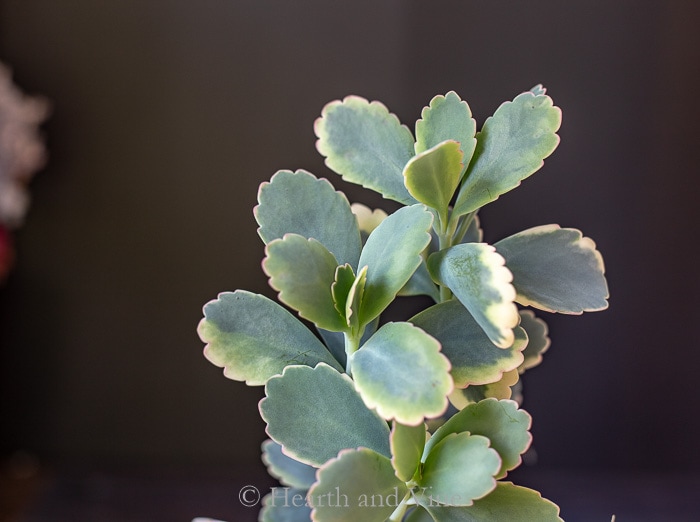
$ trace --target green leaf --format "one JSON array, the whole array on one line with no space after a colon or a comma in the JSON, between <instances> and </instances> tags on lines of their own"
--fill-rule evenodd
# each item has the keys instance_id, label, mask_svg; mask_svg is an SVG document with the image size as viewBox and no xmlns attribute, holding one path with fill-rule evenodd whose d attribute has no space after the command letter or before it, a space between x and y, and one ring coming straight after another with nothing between
<instances>
[{"instance_id":1,"label":"green leaf","mask_svg":"<svg viewBox=\"0 0 700 522\"><path fill-rule=\"evenodd\" d=\"M477 403L487 398L504 399L511 399L513 395L513 388L519 381L518 369L503 373L505 374L497 381L482 385L471 385L462 389L455 389L448 398L452 405L460 411L471 404Z\"/></svg>"},{"instance_id":2,"label":"green leaf","mask_svg":"<svg viewBox=\"0 0 700 522\"><path fill-rule=\"evenodd\" d=\"M333 331L345 331L347 327L344 317L335 308L331 288L335 281L335 274L338 264L335 258L321 243L314 239L307 239L295 234L287 234L281 239L276 239L266 246L266 257L263 261L263 269L270 278L270 286L279 292L279 300L299 312L300 316L311 321L321 328Z\"/></svg>"},{"instance_id":3,"label":"green leaf","mask_svg":"<svg viewBox=\"0 0 700 522\"><path fill-rule=\"evenodd\" d=\"M433 281L428 270L425 262L422 260L419 266L406 284L398 293L399 296L410 296L425 295L431 298L436 302L439 301L439 290Z\"/></svg>"},{"instance_id":4,"label":"green leaf","mask_svg":"<svg viewBox=\"0 0 700 522\"><path fill-rule=\"evenodd\" d=\"M406 187L414 198L437 211L443 228L447 226L448 207L461 178L463 163L463 155L458 142L450 140L442 142L412 158L406 165L403 171Z\"/></svg>"},{"instance_id":5,"label":"green leaf","mask_svg":"<svg viewBox=\"0 0 700 522\"><path fill-rule=\"evenodd\" d=\"M547 351L551 343L548 333L548 328L546 323L542 320L536 317L531 310L519 310L521 321L520 326L524 328L527 333L529 341L527 346L523 352L524 359L523 363L519 366L519 371L522 375L524 371L536 366L542 361L542 354Z\"/></svg>"},{"instance_id":6,"label":"green leaf","mask_svg":"<svg viewBox=\"0 0 700 522\"><path fill-rule=\"evenodd\" d=\"M312 519L316 522L384 522L401 502L408 491L405 484L396 478L390 461L387 457L365 448L354 450L346 450L320 468L318 475L318 480L310 490L308 498L313 508Z\"/></svg>"},{"instance_id":7,"label":"green leaf","mask_svg":"<svg viewBox=\"0 0 700 522\"><path fill-rule=\"evenodd\" d=\"M494 344L502 348L511 347L515 339L513 329L518 324L519 318L514 302L515 290L511 284L512 276L510 272L504 265L504 258L496 252L494 247L483 243L467 243L457 245L433 254L429 257L427 265L433 279L450 289L459 300L464 305Z\"/></svg>"},{"instance_id":8,"label":"green leaf","mask_svg":"<svg viewBox=\"0 0 700 522\"><path fill-rule=\"evenodd\" d=\"M259 515L259 522L308 522L311 518L311 508L308 504L306 497L307 493L306 489L286 488L275 488L273 491L265 496L262 501L263 507Z\"/></svg>"},{"instance_id":9,"label":"green leaf","mask_svg":"<svg viewBox=\"0 0 700 522\"><path fill-rule=\"evenodd\" d=\"M483 242L483 231L480 225L480 221L479 216L475 214L469 222L469 224L465 233L459 242L462 243L479 243Z\"/></svg>"},{"instance_id":10,"label":"green leaf","mask_svg":"<svg viewBox=\"0 0 700 522\"><path fill-rule=\"evenodd\" d=\"M561 123L561 112L547 95L525 92L516 97L512 102L506 102L499 107L492 117L487 119L481 131L477 135L476 149L454 206L453 216L460 216L478 209L519 185L521 181L537 171L543 164L543 160L553 152L559 143L559 138L556 133Z\"/></svg>"},{"instance_id":11,"label":"green leaf","mask_svg":"<svg viewBox=\"0 0 700 522\"><path fill-rule=\"evenodd\" d=\"M313 366L322 361L340 370L339 365L319 340L300 322L282 307L264 296L240 290L219 294L218 298L206 304L204 308L204 317L199 324L198 333L202 341L208 344L204 349L204 356L215 365L224 368L224 375L232 380L244 381L249 385L263 385L271 376L282 373L285 367L292 364Z\"/></svg>"},{"instance_id":12,"label":"green leaf","mask_svg":"<svg viewBox=\"0 0 700 522\"><path fill-rule=\"evenodd\" d=\"M451 433L432 446L427 456L418 485L419 489L415 493L417 502L424 507L435 503L457 506L472 506L473 501L486 495L494 489L497 483L494 477L502 464L497 452L489 446L489 439L483 436L466 433Z\"/></svg>"},{"instance_id":13,"label":"green leaf","mask_svg":"<svg viewBox=\"0 0 700 522\"><path fill-rule=\"evenodd\" d=\"M414 154L414 141L409 129L401 124L396 116L390 113L384 105L375 101L370 103L365 99L355 96L348 96L342 101L335 101L325 105L320 118L315 121L315 132L318 139L316 146L318 150L326 159L326 165L349 182L358 184L378 192L386 198L408 205L416 203L405 187L402 172L405 165Z\"/></svg>"},{"instance_id":14,"label":"green leaf","mask_svg":"<svg viewBox=\"0 0 700 522\"><path fill-rule=\"evenodd\" d=\"M335 190L328 180L318 178L303 170L293 172L284 170L276 173L270 181L261 185L258 194L259 205L254 208L254 214L259 226L258 233L266 244L283 237L288 233L297 234L307 239L314 238L326 247L334 256L340 264L349 263L355 270L361 249L360 234L356 219L344 194Z\"/></svg>"},{"instance_id":15,"label":"green leaf","mask_svg":"<svg viewBox=\"0 0 700 522\"><path fill-rule=\"evenodd\" d=\"M435 417L441 415L447 407L447 396L453 388L452 379L449 374L450 363L440 352L440 344L425 332L409 323L387 323L378 330L351 358L352 373L356 388L369 408L375 408L380 416L388 420L396 419L400 423L410 425L422 424L425 417Z\"/></svg>"},{"instance_id":16,"label":"green leaf","mask_svg":"<svg viewBox=\"0 0 700 522\"><path fill-rule=\"evenodd\" d=\"M604 274L604 265L602 257L591 239L583 236L579 230L568 228L561 228L557 225L545 225L529 229L502 240L495 244L496 249L506 260L506 264L513 274L513 283L517 292L517 301L524 305L529 305L546 311L573 314L579 314L585 311L599 311L608 307L608 289Z\"/></svg>"},{"instance_id":17,"label":"green leaf","mask_svg":"<svg viewBox=\"0 0 700 522\"><path fill-rule=\"evenodd\" d=\"M442 346L442 353L450 360L452 368L451 373L456 387L461 388L474 384L486 384L499 380L503 373L517 368L523 361L522 351L527 346L528 340L525 330L517 326L514 330L514 343L508 348L499 348L494 345L472 316L459 301L453 299L430 307L411 318L410 322L417 326L438 340Z\"/></svg>"},{"instance_id":18,"label":"green leaf","mask_svg":"<svg viewBox=\"0 0 700 522\"><path fill-rule=\"evenodd\" d=\"M410 512L404 520L404 522L434 522L433 518L423 507L418 506ZM449 508L445 506L445 509L460 509L458 508Z\"/></svg>"},{"instance_id":19,"label":"green leaf","mask_svg":"<svg viewBox=\"0 0 700 522\"><path fill-rule=\"evenodd\" d=\"M499 482L494 490L485 497L475 501L473 506L465 507L455 507L435 505L425 507L435 522L491 522L495 521L520 522L564 522L559 516L559 507L547 499L542 498L539 492L507 482ZM421 512L410 518L406 522L426 522L431 519L425 518Z\"/></svg>"},{"instance_id":20,"label":"green leaf","mask_svg":"<svg viewBox=\"0 0 700 522\"><path fill-rule=\"evenodd\" d=\"M284 453L298 461L317 467L334 457L343 449L365 447L390 457L389 438L389 428L386 422L366 407L349 377L338 372L322 362L313 369L307 366L288 366L281 376L275 376L268 381L265 388L266 396L260 403L259 407L262 418L267 424L267 434L283 448Z\"/></svg>"},{"instance_id":21,"label":"green leaf","mask_svg":"<svg viewBox=\"0 0 700 522\"><path fill-rule=\"evenodd\" d=\"M471 111L467 103L461 100L453 90L443 96L435 96L431 101L429 107L425 107L422 112L422 118L416 122L416 134L415 153L419 154L446 140L454 140L459 142L463 155L462 161L465 167L469 163L476 145L475 133L476 129L476 123L472 116Z\"/></svg>"},{"instance_id":22,"label":"green leaf","mask_svg":"<svg viewBox=\"0 0 700 522\"><path fill-rule=\"evenodd\" d=\"M394 421L391 433L390 444L392 455L391 463L395 471L395 475L402 481L407 482L413 477L421 460L422 453L426 440L426 428L423 423L413 426L408 426Z\"/></svg>"},{"instance_id":23,"label":"green leaf","mask_svg":"<svg viewBox=\"0 0 700 522\"><path fill-rule=\"evenodd\" d=\"M367 279L360 314L360 323L364 325L374 319L393 301L397 294L408 281L422 261L421 253L430 242L431 237L428 231L432 225L433 215L421 204L402 208L385 219L381 223L369 236L360 256L359 267L368 266Z\"/></svg>"},{"instance_id":24,"label":"green leaf","mask_svg":"<svg viewBox=\"0 0 700 522\"><path fill-rule=\"evenodd\" d=\"M427 464L431 454L442 442L454 434L467 433L474 435L481 435L490 440L491 446L501 456L502 462L495 478L502 478L511 470L518 466L521 461L520 455L525 452L531 443L532 437L529 431L531 424L531 416L523 410L519 409L516 402L509 400L486 399L478 403L470 405L457 413L438 429L427 443L424 452L425 461Z\"/></svg>"},{"instance_id":25,"label":"green leaf","mask_svg":"<svg viewBox=\"0 0 700 522\"><path fill-rule=\"evenodd\" d=\"M282 447L277 443L268 439L262 443L262 460L266 466L269 474L278 480L285 486L302 489L308 489L316 480L316 468L295 460L282 453Z\"/></svg>"}]
</instances>

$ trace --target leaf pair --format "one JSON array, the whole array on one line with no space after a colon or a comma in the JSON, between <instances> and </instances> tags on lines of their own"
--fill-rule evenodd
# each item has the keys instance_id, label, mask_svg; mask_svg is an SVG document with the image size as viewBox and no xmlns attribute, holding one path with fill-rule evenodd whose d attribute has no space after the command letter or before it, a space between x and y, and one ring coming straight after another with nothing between
<instances>
[{"instance_id":1,"label":"leaf pair","mask_svg":"<svg viewBox=\"0 0 700 522\"><path fill-rule=\"evenodd\" d=\"M423 425L423 418L440 416L447 408L447 395L452 391L452 380L449 374L449 361L439 353L438 342L409 323L389 323L372 336L365 347L353 354L354 381L327 364L321 362L314 368L302 365L286 367L282 374L269 379L265 388L266 396L260 403L261 416L267 422L267 431L271 438L283 446L290 457L317 467L336 455L340 450L363 446L389 456L387 420L395 419L402 424Z\"/></svg>"},{"instance_id":2,"label":"leaf pair","mask_svg":"<svg viewBox=\"0 0 700 522\"><path fill-rule=\"evenodd\" d=\"M431 215L421 204L403 208L382 221L369 235L363 248L357 221L344 195L332 190L329 183L303 171L282 171L261 187L255 214L260 226L259 233L267 245L263 269L270 278L270 285L279 292L280 301L297 310L301 316L323 329L337 332L360 331L386 308L409 279L422 260L420 255L430 240ZM316 214L322 208L322 219Z\"/></svg>"},{"instance_id":3,"label":"leaf pair","mask_svg":"<svg viewBox=\"0 0 700 522\"><path fill-rule=\"evenodd\" d=\"M551 312L579 314L585 311L595 311L607 308L608 289L604 274L604 264L594 242L575 229L561 228L557 225L547 225L529 229L499 241L493 246L482 243L463 243L431 254L427 261L427 268L434 280L450 289L474 318L495 345L502 348L511 348L515 339L515 328L519 320L515 302Z\"/></svg>"},{"instance_id":4,"label":"leaf pair","mask_svg":"<svg viewBox=\"0 0 700 522\"><path fill-rule=\"evenodd\" d=\"M528 513L534 516L530 520L558 521L558 508L531 490L496 481L520 463L520 456L530 444L530 417L512 401L487 400L471 406L456 415L427 441L424 424L410 427L395 422L390 435L390 457L385 448L351 447L340 450L337 456L322 464L316 473L316 482L310 486L310 475L315 469L296 462L283 455L273 443L267 443L264 459L273 475L283 478L285 484L299 488L310 488L305 499L313 510L312 519L318 521L344 521L383 522L396 510L414 503L418 506L408 519L445 521L478 520L481 514L492 508L495 514ZM272 499L267 500L262 520L280 521L299 512L308 518L308 507L282 509L272 506ZM521 511L514 511L516 499Z\"/></svg>"},{"instance_id":5,"label":"leaf pair","mask_svg":"<svg viewBox=\"0 0 700 522\"><path fill-rule=\"evenodd\" d=\"M540 168L544 159L553 152L560 140L556 134L561 122L561 112L545 94L545 89L539 87L521 94L511 102L504 103L486 122L478 134L469 106L454 92L435 97L423 111L415 129L415 143L411 132L382 104L354 96L327 104L315 125L317 148L326 159L327 166L349 181L377 191L385 197L410 206L419 201L435 209L443 226L447 225L449 202L457 195L450 220L474 211L519 185L521 181Z\"/></svg>"}]
</instances>

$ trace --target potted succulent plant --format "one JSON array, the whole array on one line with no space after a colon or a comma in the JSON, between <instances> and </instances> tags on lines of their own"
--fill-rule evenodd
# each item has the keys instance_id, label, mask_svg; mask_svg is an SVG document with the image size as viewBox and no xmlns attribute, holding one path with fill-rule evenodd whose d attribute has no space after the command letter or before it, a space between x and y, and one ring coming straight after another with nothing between
<instances>
[{"instance_id":1,"label":"potted succulent plant","mask_svg":"<svg viewBox=\"0 0 700 522\"><path fill-rule=\"evenodd\" d=\"M453 92L433 98L412 132L381 104L353 96L327 104L315 125L317 148L332 171L403 205L392 214L351 203L328 182L305 171L280 171L260 187L255 215L266 249L262 267L281 302L315 327L313 332L284 307L263 296L240 290L223 293L207 304L198 330L207 360L223 368L226 377L266 389L259 407L269 438L262 446L264 463L281 484L265 497L259 519L266 522L299 521L541 521L559 520L559 508L537 492L504 480L531 444L530 416L518 403L520 375L538 363L549 344L545 323L522 305L549 312L573 314L607 308L608 292L602 259L593 242L576 229L545 225L520 232L490 245L483 242L477 211L538 170L557 145L561 113L540 85L501 105L478 132L468 104ZM428 295L434 303L405 321L383 323L379 317L394 300L405 295Z\"/></svg>"}]
</instances>

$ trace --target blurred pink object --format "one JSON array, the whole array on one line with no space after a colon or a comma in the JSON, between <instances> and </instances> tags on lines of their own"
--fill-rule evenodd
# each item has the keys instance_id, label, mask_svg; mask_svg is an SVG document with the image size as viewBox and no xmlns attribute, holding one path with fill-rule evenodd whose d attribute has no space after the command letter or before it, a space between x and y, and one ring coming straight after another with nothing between
<instances>
[{"instance_id":1,"label":"blurred pink object","mask_svg":"<svg viewBox=\"0 0 700 522\"><path fill-rule=\"evenodd\" d=\"M11 231L22 224L29 205L29 196L27 185L33 174L45 164L46 152L42 137L38 128L48 115L49 105L46 99L26 96L12 83L10 70L0 62L0 282L4 279L14 260L14 252Z\"/></svg>"},{"instance_id":2,"label":"blurred pink object","mask_svg":"<svg viewBox=\"0 0 700 522\"><path fill-rule=\"evenodd\" d=\"M49 105L45 99L25 96L12 82L10 70L0 62L0 223L11 229L21 225L29 203L29 198L26 186L33 174L44 165L46 154L44 145L38 126L48 117Z\"/></svg>"}]
</instances>

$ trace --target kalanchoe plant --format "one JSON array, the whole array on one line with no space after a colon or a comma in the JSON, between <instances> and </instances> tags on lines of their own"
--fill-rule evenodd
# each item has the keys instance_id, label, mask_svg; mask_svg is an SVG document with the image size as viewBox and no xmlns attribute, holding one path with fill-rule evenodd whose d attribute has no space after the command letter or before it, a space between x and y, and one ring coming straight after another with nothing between
<instances>
[{"instance_id":1,"label":"kalanchoe plant","mask_svg":"<svg viewBox=\"0 0 700 522\"><path fill-rule=\"evenodd\" d=\"M271 474L291 489L267 495L259 519L265 522L313 520L366 522L549 521L559 520L559 508L535 491L503 481L531 444L531 418L511 397L522 373L539 363L549 344L545 322L515 304L570 314L606 309L608 293L602 259L593 242L577 230L550 225L531 228L490 245L483 242L477 212L539 169L557 145L561 113L540 85L501 105L478 133L468 105L453 92L433 98L415 127L415 135L381 104L353 96L328 104L315 124L317 147L328 167L350 182L357 183L404 205L391 215L351 203L326 180L303 171L280 171L260 187L255 215L267 253L262 266L281 302L316 327L316 335L282 306L265 297L241 290L222 294L206 305L198 331L206 346L204 355L230 378L266 388L259 406L270 439L263 444L263 459ZM380 323L380 314L400 295L427 295L436 303L403 322Z\"/></svg>"}]
</instances>

